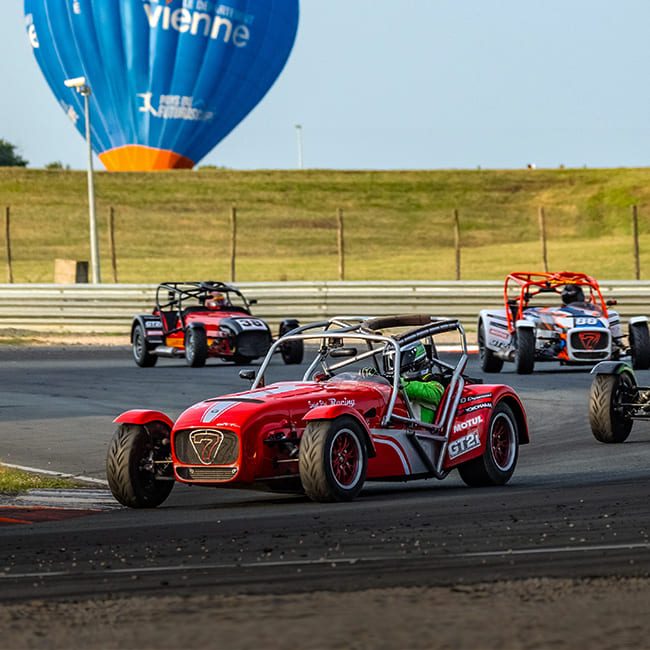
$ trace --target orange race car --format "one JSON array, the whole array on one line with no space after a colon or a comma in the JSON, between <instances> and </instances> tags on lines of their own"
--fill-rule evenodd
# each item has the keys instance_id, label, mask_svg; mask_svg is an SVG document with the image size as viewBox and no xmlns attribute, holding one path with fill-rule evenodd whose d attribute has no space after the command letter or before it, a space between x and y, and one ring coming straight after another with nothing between
<instances>
[{"instance_id":1,"label":"orange race car","mask_svg":"<svg viewBox=\"0 0 650 650\"><path fill-rule=\"evenodd\" d=\"M479 315L478 328L478 342L482 369L486 372L500 372L505 361L513 361L519 374L531 374L537 361L558 361L564 365L592 365L603 360L618 359L625 355L630 355L633 366L640 369L650 367L650 336L647 316L637 316L630 319L627 336L623 333L618 312L609 309L616 301L605 301L596 280L587 274L570 272L517 272L507 275L504 286L504 308L496 310L482 310Z\"/></svg>"}]
</instances>

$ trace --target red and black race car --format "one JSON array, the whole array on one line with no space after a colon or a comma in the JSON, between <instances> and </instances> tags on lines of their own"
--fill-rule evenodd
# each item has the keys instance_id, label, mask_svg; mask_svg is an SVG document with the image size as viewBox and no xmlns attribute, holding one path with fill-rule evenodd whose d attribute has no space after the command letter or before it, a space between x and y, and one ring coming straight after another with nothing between
<instances>
[{"instance_id":1,"label":"red and black race car","mask_svg":"<svg viewBox=\"0 0 650 650\"><path fill-rule=\"evenodd\" d=\"M175 422L161 411L131 410L115 418L118 426L108 450L107 465L108 482L116 500L129 507L156 507L166 499L176 481L200 486L249 488L259 486L282 491L303 491L315 501L341 501L354 499L366 480L443 479L456 468L466 485L504 485L515 471L520 445L530 441L525 410L514 389L504 385L485 385L466 376L467 352L464 330L457 320L438 320L424 314L367 319L339 318L303 326L274 342L256 374L253 369L239 371L242 378L254 381L249 390L205 399L184 411ZM409 345L425 349L428 370L445 388L432 422L426 422L404 391L402 373ZM300 379L265 385L265 374L275 351L283 345L297 341L311 343L317 353ZM452 364L436 355L435 335L457 331L463 351Z\"/></svg>"},{"instance_id":2,"label":"red and black race car","mask_svg":"<svg viewBox=\"0 0 650 650\"><path fill-rule=\"evenodd\" d=\"M236 287L220 282L209 281L205 282L167 282L159 285L156 294L156 304L152 314L140 314L134 318L131 329L131 340L134 360L139 367L150 367L155 365L159 357L185 357L187 364L193 367L202 367L210 356L243 365L265 355L271 346L273 339L269 325L263 320L251 314L250 306L257 301L248 301ZM304 352L302 340L288 341L277 348L286 364L298 364L302 362ZM300 325L296 319L286 319L280 323L279 337Z\"/></svg>"}]
</instances>

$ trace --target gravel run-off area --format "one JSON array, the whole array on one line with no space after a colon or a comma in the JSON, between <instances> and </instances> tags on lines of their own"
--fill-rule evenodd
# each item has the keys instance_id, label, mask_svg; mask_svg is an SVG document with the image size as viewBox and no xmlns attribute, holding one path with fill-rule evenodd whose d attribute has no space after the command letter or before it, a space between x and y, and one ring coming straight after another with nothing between
<instances>
[{"instance_id":1,"label":"gravel run-off area","mask_svg":"<svg viewBox=\"0 0 650 650\"><path fill-rule=\"evenodd\" d=\"M246 648L355 649L430 649L434 648L511 649L580 648L596 650L649 647L650 621L647 610L650 599L650 578L582 580L538 579L446 588L400 588L341 593L325 592L277 596L224 596L210 595L139 597L118 597L80 601L34 601L0 605L1 646L6 649L41 648L141 650L166 647L242 649Z\"/></svg>"}]
</instances>

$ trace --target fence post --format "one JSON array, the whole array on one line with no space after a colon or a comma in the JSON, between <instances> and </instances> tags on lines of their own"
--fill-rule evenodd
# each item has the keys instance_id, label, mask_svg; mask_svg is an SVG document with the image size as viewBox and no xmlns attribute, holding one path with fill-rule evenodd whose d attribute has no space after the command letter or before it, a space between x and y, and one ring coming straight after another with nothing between
<instances>
[{"instance_id":1,"label":"fence post","mask_svg":"<svg viewBox=\"0 0 650 650\"><path fill-rule=\"evenodd\" d=\"M640 262L639 243L638 220L638 210L637 205L633 205L632 208L633 237L633 244L635 268L635 279L640 281Z\"/></svg>"},{"instance_id":2,"label":"fence post","mask_svg":"<svg viewBox=\"0 0 650 650\"><path fill-rule=\"evenodd\" d=\"M460 230L459 213L457 209L454 209L454 237L455 259L455 279L460 281L461 277L461 251Z\"/></svg>"},{"instance_id":3,"label":"fence post","mask_svg":"<svg viewBox=\"0 0 650 650\"><path fill-rule=\"evenodd\" d=\"M9 284L14 282L12 262L11 236L10 231L10 207L6 205L5 218L5 238L6 252L7 274L7 280Z\"/></svg>"},{"instance_id":4,"label":"fence post","mask_svg":"<svg viewBox=\"0 0 650 650\"><path fill-rule=\"evenodd\" d=\"M113 283L118 284L117 266L115 240L115 220L114 209L111 205L109 213L109 226L108 230L109 240L109 249L111 258Z\"/></svg>"},{"instance_id":5,"label":"fence post","mask_svg":"<svg viewBox=\"0 0 650 650\"><path fill-rule=\"evenodd\" d=\"M230 282L236 282L236 249L237 227L237 211L236 206L233 205L231 209L230 223L231 227L231 236L230 259Z\"/></svg>"},{"instance_id":6,"label":"fence post","mask_svg":"<svg viewBox=\"0 0 650 650\"><path fill-rule=\"evenodd\" d=\"M345 261L344 238L344 227L343 210L339 207L337 217L337 237L338 259L338 272L339 280L343 281L345 278Z\"/></svg>"},{"instance_id":7,"label":"fence post","mask_svg":"<svg viewBox=\"0 0 650 650\"><path fill-rule=\"evenodd\" d=\"M546 232L546 226L545 211L543 206L540 206L538 212L539 225L540 237L542 245L542 258L543 268L544 272L548 272L547 243Z\"/></svg>"}]
</instances>

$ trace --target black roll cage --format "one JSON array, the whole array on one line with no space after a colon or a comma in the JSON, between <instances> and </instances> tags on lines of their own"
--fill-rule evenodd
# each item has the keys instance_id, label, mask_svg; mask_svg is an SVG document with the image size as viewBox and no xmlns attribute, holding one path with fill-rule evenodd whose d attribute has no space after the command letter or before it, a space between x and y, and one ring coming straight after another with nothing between
<instances>
[{"instance_id":1,"label":"black roll cage","mask_svg":"<svg viewBox=\"0 0 650 650\"><path fill-rule=\"evenodd\" d=\"M177 313L178 319L178 326L167 330L167 334L186 330L185 316L189 311L201 309L212 292L220 292L226 294L228 302L231 303L229 294L235 294L242 300L243 306L230 305L234 309L250 315L250 306L257 301L248 301L241 291L232 285L216 281L202 281L200 282L165 282L158 285L156 292L156 304L155 309L159 314L165 311ZM199 305L184 306L184 302L195 300ZM162 297L165 293L167 300L163 302ZM166 328L165 323L162 325Z\"/></svg>"}]
</instances>

